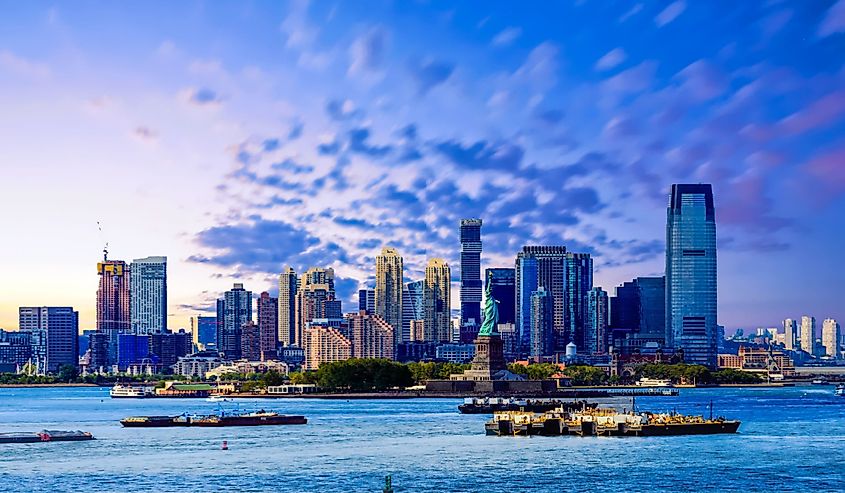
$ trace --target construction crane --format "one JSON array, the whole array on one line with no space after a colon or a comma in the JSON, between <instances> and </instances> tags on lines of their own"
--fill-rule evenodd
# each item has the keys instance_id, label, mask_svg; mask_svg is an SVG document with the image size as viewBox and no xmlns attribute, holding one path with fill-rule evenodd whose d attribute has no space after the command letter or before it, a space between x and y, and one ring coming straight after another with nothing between
<instances>
[{"instance_id":1,"label":"construction crane","mask_svg":"<svg viewBox=\"0 0 845 493\"><path fill-rule=\"evenodd\" d=\"M104 243L103 253L104 255L104 262L107 261L108 249L108 242L104 240L104 235L102 227L100 221L97 221L97 225L99 233L99 235L101 243Z\"/></svg>"}]
</instances>

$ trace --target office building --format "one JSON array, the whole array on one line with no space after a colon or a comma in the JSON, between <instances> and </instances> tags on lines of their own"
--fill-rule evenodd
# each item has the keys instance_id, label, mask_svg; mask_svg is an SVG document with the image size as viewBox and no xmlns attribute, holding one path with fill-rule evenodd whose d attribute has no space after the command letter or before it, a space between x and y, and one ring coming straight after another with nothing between
<instances>
[{"instance_id":1,"label":"office building","mask_svg":"<svg viewBox=\"0 0 845 493\"><path fill-rule=\"evenodd\" d=\"M586 344L586 315L588 296L593 287L593 260L589 254L568 252L566 256L565 300L565 310L564 314L565 328L562 334L556 334L556 351L563 351L569 342L575 343L577 348L585 348Z\"/></svg>"},{"instance_id":2,"label":"office building","mask_svg":"<svg viewBox=\"0 0 845 493\"><path fill-rule=\"evenodd\" d=\"M365 311L369 314L375 314L375 289L359 289L358 294L358 311ZM403 312L404 310L404 297L403 299Z\"/></svg>"},{"instance_id":3,"label":"office building","mask_svg":"<svg viewBox=\"0 0 845 493\"><path fill-rule=\"evenodd\" d=\"M204 348L206 348L210 346L216 348L217 319L213 316L197 316L195 325L196 331L195 342Z\"/></svg>"},{"instance_id":4,"label":"office building","mask_svg":"<svg viewBox=\"0 0 845 493\"><path fill-rule=\"evenodd\" d=\"M313 319L329 318L329 313L336 316L339 306L339 300L335 300L334 271L330 268L315 268L308 269L300 278L296 296L296 303L294 345L303 347L304 342L304 330ZM336 301L336 303L326 303L331 301ZM331 318L339 318L339 315Z\"/></svg>"},{"instance_id":5,"label":"office building","mask_svg":"<svg viewBox=\"0 0 845 493\"><path fill-rule=\"evenodd\" d=\"M594 287L588 293L587 301L586 320L585 349L587 354L604 354L608 352L608 336L607 331L609 319L608 318L608 295L601 287Z\"/></svg>"},{"instance_id":6,"label":"office building","mask_svg":"<svg viewBox=\"0 0 845 493\"><path fill-rule=\"evenodd\" d=\"M298 280L297 275L292 267L287 266L280 275L279 280L278 315L278 339L282 346L289 346L296 343L296 296L298 288Z\"/></svg>"},{"instance_id":7,"label":"office building","mask_svg":"<svg viewBox=\"0 0 845 493\"><path fill-rule=\"evenodd\" d=\"M405 284L403 291L403 331L409 334L409 340L414 341L418 341L422 339L414 337L413 330L413 321L423 321L425 317L424 292L425 290L425 280L413 281Z\"/></svg>"},{"instance_id":8,"label":"office building","mask_svg":"<svg viewBox=\"0 0 845 493\"><path fill-rule=\"evenodd\" d=\"M395 343L407 341L407 334L403 334L403 312L402 308L403 278L403 259L394 248L384 247L376 258L375 310L375 314L379 316L395 329Z\"/></svg>"},{"instance_id":9,"label":"office building","mask_svg":"<svg viewBox=\"0 0 845 493\"><path fill-rule=\"evenodd\" d=\"M475 355L475 344L441 344L436 347L435 354L436 359L440 361L444 361L457 364L465 364L471 362Z\"/></svg>"},{"instance_id":10,"label":"office building","mask_svg":"<svg viewBox=\"0 0 845 493\"><path fill-rule=\"evenodd\" d=\"M218 300L218 309L217 318L218 322L217 345L217 350L222 353L228 359L241 359L241 327L252 320L252 293L245 290L242 283L234 283L233 288L225 292L223 298Z\"/></svg>"},{"instance_id":11,"label":"office building","mask_svg":"<svg viewBox=\"0 0 845 493\"><path fill-rule=\"evenodd\" d=\"M836 359L840 359L840 350L841 334L840 325L835 319L824 319L822 326L822 344L825 349L825 355Z\"/></svg>"},{"instance_id":12,"label":"office building","mask_svg":"<svg viewBox=\"0 0 845 493\"><path fill-rule=\"evenodd\" d=\"M24 331L7 331L0 329L0 372L16 372L29 362L32 356L32 333Z\"/></svg>"},{"instance_id":13,"label":"office building","mask_svg":"<svg viewBox=\"0 0 845 493\"><path fill-rule=\"evenodd\" d=\"M815 355L816 327L816 322L815 317L807 316L802 316L800 330L800 343L801 349L811 355Z\"/></svg>"},{"instance_id":14,"label":"office building","mask_svg":"<svg viewBox=\"0 0 845 493\"><path fill-rule=\"evenodd\" d=\"M686 363L701 364L714 369L717 365L717 275L715 211L712 189L710 184L675 184L671 186L670 201L667 209L666 244L666 346L683 351Z\"/></svg>"},{"instance_id":15,"label":"office building","mask_svg":"<svg viewBox=\"0 0 845 493\"><path fill-rule=\"evenodd\" d=\"M460 223L460 280L461 326L472 326L479 327L481 323L481 316L480 305L482 300L481 259L482 248L481 233L482 219L462 219Z\"/></svg>"},{"instance_id":16,"label":"office building","mask_svg":"<svg viewBox=\"0 0 845 493\"><path fill-rule=\"evenodd\" d=\"M258 326L260 333L260 350L261 360L268 360L277 358L278 331L278 299L270 296L268 292L262 292L257 302L257 310Z\"/></svg>"},{"instance_id":17,"label":"office building","mask_svg":"<svg viewBox=\"0 0 845 493\"><path fill-rule=\"evenodd\" d=\"M141 363L145 359L150 359L150 336L139 334L118 334L118 344L117 363L119 371L126 371L130 365Z\"/></svg>"},{"instance_id":18,"label":"office building","mask_svg":"<svg viewBox=\"0 0 845 493\"><path fill-rule=\"evenodd\" d=\"M544 357L551 356L554 350L553 309L552 297L545 287L540 286L532 293L531 298L530 322L531 326L530 336L530 356L533 361L537 362L541 362Z\"/></svg>"},{"instance_id":19,"label":"office building","mask_svg":"<svg viewBox=\"0 0 845 493\"><path fill-rule=\"evenodd\" d=\"M424 338L426 342L450 342L452 333L450 297L451 293L451 273L449 265L441 258L431 258L428 263L425 272L426 277L425 281L424 302L425 315L424 322Z\"/></svg>"},{"instance_id":20,"label":"office building","mask_svg":"<svg viewBox=\"0 0 845 493\"><path fill-rule=\"evenodd\" d=\"M485 270L485 292L488 284L491 284L491 293L494 299L499 302L498 306L499 324L515 324L515 320L516 310L515 306L516 298L516 284L515 269L511 268L489 268Z\"/></svg>"},{"instance_id":21,"label":"office building","mask_svg":"<svg viewBox=\"0 0 845 493\"><path fill-rule=\"evenodd\" d=\"M352 353L352 342L336 328L319 326L313 325L304 330L303 335L305 354L304 370L315 370L319 368L320 364L346 360L350 358Z\"/></svg>"},{"instance_id":22,"label":"office building","mask_svg":"<svg viewBox=\"0 0 845 493\"><path fill-rule=\"evenodd\" d=\"M259 326L251 320L241 326L240 340L241 352L240 359L244 359L248 361L260 361L262 353L261 348L261 338L262 332Z\"/></svg>"},{"instance_id":23,"label":"office building","mask_svg":"<svg viewBox=\"0 0 845 493\"><path fill-rule=\"evenodd\" d=\"M784 337L784 347L786 350L793 351L798 348L798 336L799 332L796 320L788 318L783 321Z\"/></svg>"},{"instance_id":24,"label":"office building","mask_svg":"<svg viewBox=\"0 0 845 493\"><path fill-rule=\"evenodd\" d=\"M133 333L142 335L164 331L167 327L167 259L163 256L154 256L145 258L133 260L130 266L130 308L131 328Z\"/></svg>"},{"instance_id":25,"label":"office building","mask_svg":"<svg viewBox=\"0 0 845 493\"><path fill-rule=\"evenodd\" d=\"M178 358L188 355L192 352L191 335L183 330L176 332L168 331L149 335L149 357L157 364L161 365L163 368L168 369L178 361Z\"/></svg>"},{"instance_id":26,"label":"office building","mask_svg":"<svg viewBox=\"0 0 845 493\"><path fill-rule=\"evenodd\" d=\"M39 374L56 372L62 365L78 366L78 313L71 307L19 307L19 331L30 333L32 358Z\"/></svg>"},{"instance_id":27,"label":"office building","mask_svg":"<svg viewBox=\"0 0 845 493\"><path fill-rule=\"evenodd\" d=\"M665 311L665 277L638 277L615 288L615 296L610 298L610 308L609 331L617 337L612 341L614 346L624 354L630 354L640 352L650 348L656 349L664 346L666 333Z\"/></svg>"},{"instance_id":28,"label":"office building","mask_svg":"<svg viewBox=\"0 0 845 493\"><path fill-rule=\"evenodd\" d=\"M379 358L394 359L394 328L380 316L368 314L365 310L357 313L348 314L347 318L352 336L352 349L351 356L355 358Z\"/></svg>"},{"instance_id":29,"label":"office building","mask_svg":"<svg viewBox=\"0 0 845 493\"><path fill-rule=\"evenodd\" d=\"M97 332L89 334L89 357L88 372L107 372L109 368L109 335L105 332Z\"/></svg>"},{"instance_id":30,"label":"office building","mask_svg":"<svg viewBox=\"0 0 845 493\"><path fill-rule=\"evenodd\" d=\"M517 255L515 268L516 300L516 323L524 352L529 353L532 328L531 315L531 296L540 286L545 288L545 295L550 299L552 314L551 322L553 333L562 335L565 331L565 300L566 250L565 246L525 246Z\"/></svg>"}]
</instances>

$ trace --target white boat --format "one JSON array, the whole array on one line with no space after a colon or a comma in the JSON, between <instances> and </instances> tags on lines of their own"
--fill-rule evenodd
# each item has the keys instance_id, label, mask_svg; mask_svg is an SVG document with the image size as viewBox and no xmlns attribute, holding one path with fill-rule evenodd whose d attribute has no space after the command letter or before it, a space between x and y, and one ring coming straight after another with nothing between
<instances>
[{"instance_id":1,"label":"white boat","mask_svg":"<svg viewBox=\"0 0 845 493\"><path fill-rule=\"evenodd\" d=\"M154 396L154 388L149 386L134 386L130 385L116 384L110 391L110 397L115 398L142 398Z\"/></svg>"},{"instance_id":2,"label":"white boat","mask_svg":"<svg viewBox=\"0 0 845 493\"><path fill-rule=\"evenodd\" d=\"M672 387L672 384L671 380L665 379L642 378L636 382L636 385L642 387Z\"/></svg>"},{"instance_id":3,"label":"white boat","mask_svg":"<svg viewBox=\"0 0 845 493\"><path fill-rule=\"evenodd\" d=\"M834 395L842 397L845 397L845 384L840 384L838 385L837 385L834 391Z\"/></svg>"},{"instance_id":4,"label":"white boat","mask_svg":"<svg viewBox=\"0 0 845 493\"><path fill-rule=\"evenodd\" d=\"M232 402L234 398L229 398L219 395L213 395L207 398L206 397L206 401L211 402Z\"/></svg>"}]
</instances>

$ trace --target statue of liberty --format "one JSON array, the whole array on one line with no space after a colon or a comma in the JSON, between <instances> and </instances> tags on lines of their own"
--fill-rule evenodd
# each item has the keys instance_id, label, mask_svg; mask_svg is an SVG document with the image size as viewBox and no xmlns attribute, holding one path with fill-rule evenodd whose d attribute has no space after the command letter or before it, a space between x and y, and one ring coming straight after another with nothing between
<instances>
[{"instance_id":1,"label":"statue of liberty","mask_svg":"<svg viewBox=\"0 0 845 493\"><path fill-rule=\"evenodd\" d=\"M483 322L479 331L478 336L489 336L498 335L497 330L498 318L498 305L499 301L494 299L492 295L492 273L489 273L485 294L485 301Z\"/></svg>"}]
</instances>

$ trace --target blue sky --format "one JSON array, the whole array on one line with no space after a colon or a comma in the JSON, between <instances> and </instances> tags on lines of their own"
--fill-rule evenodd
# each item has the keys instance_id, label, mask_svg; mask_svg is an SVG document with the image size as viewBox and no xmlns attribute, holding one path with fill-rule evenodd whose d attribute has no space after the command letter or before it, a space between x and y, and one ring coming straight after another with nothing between
<instances>
[{"instance_id":1,"label":"blue sky","mask_svg":"<svg viewBox=\"0 0 845 493\"><path fill-rule=\"evenodd\" d=\"M0 326L16 327L17 305L71 305L80 309L83 327L93 327L95 270L102 242L109 241L112 258L169 256L171 327L180 327L236 280L255 292L271 289L282 266L334 266L345 298L373 277L374 257L382 246L395 246L404 256L408 278L419 278L428 257L445 257L458 272L457 221L464 216L484 218L484 267L509 266L522 244L559 244L595 255L596 284L608 289L637 275L662 274L668 186L674 182L713 182L718 220L720 321L729 328L767 326L804 314L842 319L844 267L839 255L845 242L845 0L796 2L619 2L587 0L520 5L509 2L14 2L0 1L0 201L0 226L10 240L0 242Z\"/></svg>"}]
</instances>

